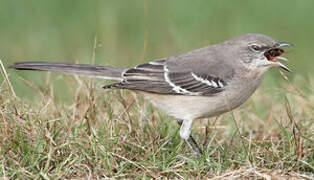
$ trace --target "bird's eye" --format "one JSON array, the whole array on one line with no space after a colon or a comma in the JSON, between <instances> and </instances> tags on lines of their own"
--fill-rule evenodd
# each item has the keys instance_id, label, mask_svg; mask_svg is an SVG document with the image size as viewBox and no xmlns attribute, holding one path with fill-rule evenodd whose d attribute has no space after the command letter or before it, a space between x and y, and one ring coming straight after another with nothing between
<instances>
[{"instance_id":1,"label":"bird's eye","mask_svg":"<svg viewBox=\"0 0 314 180\"><path fill-rule=\"evenodd\" d=\"M261 47L259 45L253 44L249 46L251 47L250 48L255 51L260 51L261 49Z\"/></svg>"}]
</instances>

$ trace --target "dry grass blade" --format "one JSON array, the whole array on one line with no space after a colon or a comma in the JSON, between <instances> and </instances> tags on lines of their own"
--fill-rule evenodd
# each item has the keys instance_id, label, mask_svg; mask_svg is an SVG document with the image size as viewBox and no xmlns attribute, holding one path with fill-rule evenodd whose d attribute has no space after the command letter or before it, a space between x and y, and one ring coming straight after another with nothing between
<instances>
[{"instance_id":1,"label":"dry grass blade","mask_svg":"<svg viewBox=\"0 0 314 180\"><path fill-rule=\"evenodd\" d=\"M114 153L109 153L112 155L122 159L139 168L143 169L150 174L153 178L157 178L158 177L154 174L153 173L153 172L144 166L139 164L124 157L118 154Z\"/></svg>"},{"instance_id":2,"label":"dry grass blade","mask_svg":"<svg viewBox=\"0 0 314 180\"><path fill-rule=\"evenodd\" d=\"M18 98L17 97L13 88L9 79L6 71L1 59L0 60L0 67L2 75L6 82L11 94L14 98Z\"/></svg>"},{"instance_id":3,"label":"dry grass blade","mask_svg":"<svg viewBox=\"0 0 314 180\"><path fill-rule=\"evenodd\" d=\"M242 169L227 172L222 175L211 178L211 180L227 180L242 179L247 180L254 179L273 180L273 179L280 180L284 180L288 179L295 180L303 179L306 180L310 180L314 178L313 175L307 174L288 172L286 172L278 170L273 170L258 168L240 168Z\"/></svg>"}]
</instances>

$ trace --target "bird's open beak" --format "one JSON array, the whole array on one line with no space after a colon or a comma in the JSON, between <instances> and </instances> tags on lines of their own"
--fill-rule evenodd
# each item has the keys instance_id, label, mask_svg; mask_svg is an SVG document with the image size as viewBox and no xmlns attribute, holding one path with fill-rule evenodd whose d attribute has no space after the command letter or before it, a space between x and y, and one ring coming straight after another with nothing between
<instances>
[{"instance_id":1,"label":"bird's open beak","mask_svg":"<svg viewBox=\"0 0 314 180\"><path fill-rule=\"evenodd\" d=\"M283 69L289 72L291 72L291 70L285 65L278 61L281 60L287 61L287 59L283 57L279 56L285 52L281 47L292 46L292 44L285 42L278 42L271 48L265 51L264 56L268 59L269 63L273 66L278 66Z\"/></svg>"}]
</instances>

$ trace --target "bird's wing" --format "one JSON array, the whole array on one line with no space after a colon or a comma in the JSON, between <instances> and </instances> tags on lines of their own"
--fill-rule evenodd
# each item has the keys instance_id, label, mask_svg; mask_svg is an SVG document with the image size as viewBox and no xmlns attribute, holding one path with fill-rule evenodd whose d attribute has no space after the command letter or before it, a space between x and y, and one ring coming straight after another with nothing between
<instances>
[{"instance_id":1,"label":"bird's wing","mask_svg":"<svg viewBox=\"0 0 314 180\"><path fill-rule=\"evenodd\" d=\"M139 65L133 68L130 68L123 73L123 80L118 83L106 86L103 88L113 88L130 89L143 91L162 94L184 95L199 96L207 96L214 95L224 90L232 78L233 72L224 65L223 64L219 65L216 60L211 62L201 58L189 59L189 55L182 58L176 57L168 58ZM223 66L223 68L230 73L221 72ZM220 68L220 72L216 70Z\"/></svg>"}]
</instances>

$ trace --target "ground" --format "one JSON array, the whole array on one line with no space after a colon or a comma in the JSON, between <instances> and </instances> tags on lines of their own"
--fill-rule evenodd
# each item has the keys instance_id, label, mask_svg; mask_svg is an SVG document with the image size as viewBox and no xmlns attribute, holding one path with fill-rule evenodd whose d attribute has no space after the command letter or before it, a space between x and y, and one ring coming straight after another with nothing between
<instances>
[{"instance_id":1,"label":"ground","mask_svg":"<svg viewBox=\"0 0 314 180\"><path fill-rule=\"evenodd\" d=\"M179 137L178 132L179 128L175 120L159 111L137 94L131 91L123 90L106 91L101 88L104 82L71 76L54 75L48 76L45 83L37 85L26 79L20 81L37 93L36 97L32 100L14 95L14 87L10 88L6 80L1 81L0 92L0 177L11 179L31 179L90 178L94 179L107 178L166 178L236 179L313 179L314 165L313 139L314 125L314 79L295 78L292 83L283 76L282 87L278 89L263 87L257 91L249 101L234 111L215 118L197 120L193 125L192 133L204 149L204 155L199 159L195 156ZM55 81L64 81L71 94L69 103L59 99L55 90Z\"/></svg>"}]
</instances>

